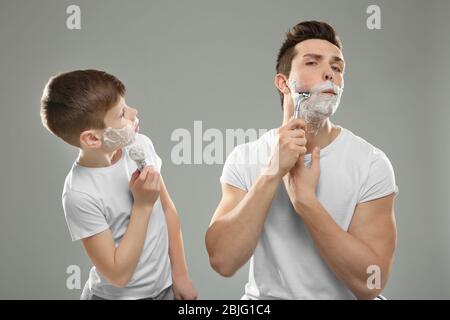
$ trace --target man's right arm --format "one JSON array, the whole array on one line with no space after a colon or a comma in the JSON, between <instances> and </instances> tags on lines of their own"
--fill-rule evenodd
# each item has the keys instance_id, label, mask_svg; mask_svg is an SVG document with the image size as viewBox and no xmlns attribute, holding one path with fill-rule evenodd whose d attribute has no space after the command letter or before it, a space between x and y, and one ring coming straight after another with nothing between
<instances>
[{"instance_id":1,"label":"man's right arm","mask_svg":"<svg viewBox=\"0 0 450 320\"><path fill-rule=\"evenodd\" d=\"M269 209L280 181L278 177L274 175L261 175L256 182L248 192L242 190L224 183L222 185L222 198L215 212L205 237L206 245L211 265L220 275L228 277L231 276L248 261L256 247Z\"/></svg>"},{"instance_id":2,"label":"man's right arm","mask_svg":"<svg viewBox=\"0 0 450 320\"><path fill-rule=\"evenodd\" d=\"M293 118L278 130L278 140L275 151L268 165L268 171L259 176L248 192L225 183L222 184L222 198L215 212L205 237L206 245L211 266L220 274L227 277L231 276L250 259L257 245L270 207L282 177L292 168L301 155L306 154L305 124L303 120Z\"/></svg>"}]
</instances>

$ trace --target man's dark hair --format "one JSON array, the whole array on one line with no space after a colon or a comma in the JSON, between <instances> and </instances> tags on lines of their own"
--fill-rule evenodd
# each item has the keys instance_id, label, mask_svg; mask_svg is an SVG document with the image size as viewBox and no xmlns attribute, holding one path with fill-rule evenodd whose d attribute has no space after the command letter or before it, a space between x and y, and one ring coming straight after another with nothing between
<instances>
[{"instance_id":1,"label":"man's dark hair","mask_svg":"<svg viewBox=\"0 0 450 320\"><path fill-rule=\"evenodd\" d=\"M295 46L301 42L310 39L320 39L328 41L342 50L342 44L338 36L332 26L324 22L314 21L303 21L294 26L286 33L286 37L278 53L276 67L276 72L284 75L288 77L291 70L291 63L296 54ZM282 107L283 105L283 93L279 91Z\"/></svg>"}]
</instances>

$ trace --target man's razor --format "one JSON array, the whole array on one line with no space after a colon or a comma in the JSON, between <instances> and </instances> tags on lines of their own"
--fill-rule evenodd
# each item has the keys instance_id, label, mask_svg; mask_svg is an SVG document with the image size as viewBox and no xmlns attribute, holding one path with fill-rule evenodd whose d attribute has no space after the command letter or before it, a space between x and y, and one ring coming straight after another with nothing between
<instances>
[{"instance_id":1,"label":"man's razor","mask_svg":"<svg viewBox=\"0 0 450 320\"><path fill-rule=\"evenodd\" d=\"M298 92L299 98L295 107L294 116L297 119L301 118L300 117L300 106L303 101L304 100L310 97L310 93L308 92Z\"/></svg>"}]
</instances>

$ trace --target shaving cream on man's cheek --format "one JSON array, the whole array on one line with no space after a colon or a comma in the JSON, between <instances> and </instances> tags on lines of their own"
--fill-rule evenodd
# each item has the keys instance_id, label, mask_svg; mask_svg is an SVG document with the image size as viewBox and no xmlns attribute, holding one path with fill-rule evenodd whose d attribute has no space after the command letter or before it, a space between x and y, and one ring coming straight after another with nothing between
<instances>
[{"instance_id":1,"label":"shaving cream on man's cheek","mask_svg":"<svg viewBox=\"0 0 450 320\"><path fill-rule=\"evenodd\" d=\"M305 120L309 132L317 133L318 130L322 122L333 115L337 111L343 91L343 86L341 87L336 85L329 80L308 90L308 92L302 92L297 85L296 80L289 80L289 87L293 98L295 114L296 116ZM335 94L324 93L324 91L333 91Z\"/></svg>"},{"instance_id":2,"label":"shaving cream on man's cheek","mask_svg":"<svg viewBox=\"0 0 450 320\"><path fill-rule=\"evenodd\" d=\"M108 148L113 149L122 148L127 146L131 144L135 141L135 137L137 133L135 129L139 123L139 119L137 117L133 125L129 124L123 128L117 129L110 127L106 128L104 132L103 138L103 142Z\"/></svg>"}]
</instances>

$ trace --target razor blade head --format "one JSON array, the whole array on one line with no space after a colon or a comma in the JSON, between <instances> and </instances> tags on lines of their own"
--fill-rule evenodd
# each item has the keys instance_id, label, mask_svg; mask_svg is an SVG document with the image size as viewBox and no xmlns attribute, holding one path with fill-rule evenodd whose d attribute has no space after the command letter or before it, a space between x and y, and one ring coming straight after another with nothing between
<instances>
[{"instance_id":1,"label":"razor blade head","mask_svg":"<svg viewBox=\"0 0 450 320\"><path fill-rule=\"evenodd\" d=\"M299 95L303 97L303 98L307 98L310 97L311 93L310 95L310 92L299 92Z\"/></svg>"},{"instance_id":2,"label":"razor blade head","mask_svg":"<svg viewBox=\"0 0 450 320\"><path fill-rule=\"evenodd\" d=\"M311 93L309 92L298 92L298 93L300 97L297 102L297 106L296 104L294 112L294 117L298 119L299 117L300 119L300 105L302 101L310 97Z\"/></svg>"}]
</instances>

